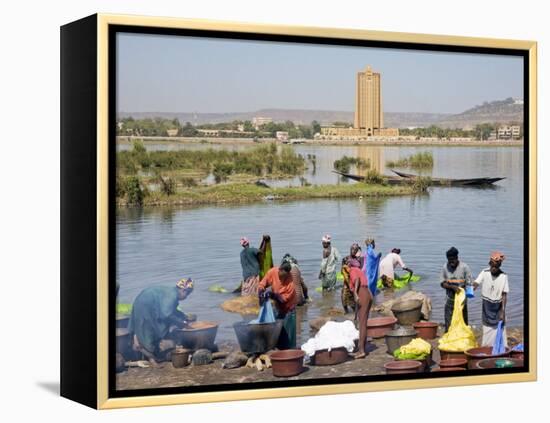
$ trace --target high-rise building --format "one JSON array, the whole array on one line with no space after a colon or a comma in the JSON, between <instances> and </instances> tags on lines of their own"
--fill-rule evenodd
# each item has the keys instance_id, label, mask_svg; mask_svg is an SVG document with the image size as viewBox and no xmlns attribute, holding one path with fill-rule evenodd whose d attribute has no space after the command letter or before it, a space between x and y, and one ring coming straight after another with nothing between
<instances>
[{"instance_id":1,"label":"high-rise building","mask_svg":"<svg viewBox=\"0 0 550 423\"><path fill-rule=\"evenodd\" d=\"M383 126L383 120L382 103L380 81L380 73L373 72L370 66L367 66L366 70L357 73L356 84L356 96L355 113L354 128L364 130L367 136L375 135Z\"/></svg>"}]
</instances>

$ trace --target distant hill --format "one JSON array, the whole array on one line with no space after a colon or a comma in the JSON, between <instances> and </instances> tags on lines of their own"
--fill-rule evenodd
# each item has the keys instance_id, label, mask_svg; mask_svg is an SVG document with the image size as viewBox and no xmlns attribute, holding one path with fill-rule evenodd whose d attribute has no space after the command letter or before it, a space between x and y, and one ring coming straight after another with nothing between
<instances>
[{"instance_id":1,"label":"distant hill","mask_svg":"<svg viewBox=\"0 0 550 423\"><path fill-rule=\"evenodd\" d=\"M482 103L459 114L451 115L440 120L438 125L445 127L458 127L467 129L481 123L489 122L512 123L523 123L523 118L524 108L523 101L517 101L512 98L508 98L503 100Z\"/></svg>"},{"instance_id":2,"label":"distant hill","mask_svg":"<svg viewBox=\"0 0 550 423\"><path fill-rule=\"evenodd\" d=\"M414 112L384 112L384 126L389 127L405 128L410 127L423 127L434 125L445 127L458 127L467 129L484 122L523 122L523 104L510 98L504 100L488 102L478 105L459 114L418 113ZM171 112L119 112L118 119L131 116L136 119L159 117L169 119L177 118L182 123L189 122L196 124L229 122L235 120L251 120L255 117L271 117L275 122L290 120L297 124L310 124L314 119L324 125L329 125L335 122L353 122L355 113L348 111L312 110L292 109L262 109L251 112L211 113Z\"/></svg>"}]
</instances>

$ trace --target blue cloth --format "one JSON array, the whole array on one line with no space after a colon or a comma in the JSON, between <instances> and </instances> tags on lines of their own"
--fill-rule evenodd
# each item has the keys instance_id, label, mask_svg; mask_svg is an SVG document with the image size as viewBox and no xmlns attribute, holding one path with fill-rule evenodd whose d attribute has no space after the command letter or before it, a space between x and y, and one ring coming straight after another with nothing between
<instances>
[{"instance_id":1,"label":"blue cloth","mask_svg":"<svg viewBox=\"0 0 550 423\"><path fill-rule=\"evenodd\" d=\"M493 346L492 355L496 355L501 354L505 352L505 347L503 326L503 322L502 320L498 322L498 323L496 336L494 345Z\"/></svg>"},{"instance_id":2,"label":"blue cloth","mask_svg":"<svg viewBox=\"0 0 550 423\"><path fill-rule=\"evenodd\" d=\"M522 343L518 344L511 350L513 351L520 352L524 352L524 344Z\"/></svg>"},{"instance_id":3,"label":"blue cloth","mask_svg":"<svg viewBox=\"0 0 550 423\"><path fill-rule=\"evenodd\" d=\"M365 272L368 282L369 289L374 297L378 291L377 289L377 285L379 269L379 265L381 257L381 253L376 253L372 245L367 245L366 262L366 272Z\"/></svg>"},{"instance_id":4,"label":"blue cloth","mask_svg":"<svg viewBox=\"0 0 550 423\"><path fill-rule=\"evenodd\" d=\"M276 322L275 321L275 316L273 310L272 303L268 300L266 300L262 306L260 308L259 314L257 319L255 319L249 322L249 324L270 323Z\"/></svg>"}]
</instances>

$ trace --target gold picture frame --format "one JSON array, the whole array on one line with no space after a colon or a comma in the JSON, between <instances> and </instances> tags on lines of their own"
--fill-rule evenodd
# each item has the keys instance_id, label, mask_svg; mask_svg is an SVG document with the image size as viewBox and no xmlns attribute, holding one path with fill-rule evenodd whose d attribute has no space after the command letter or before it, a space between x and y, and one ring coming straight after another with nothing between
<instances>
[{"instance_id":1,"label":"gold picture frame","mask_svg":"<svg viewBox=\"0 0 550 423\"><path fill-rule=\"evenodd\" d=\"M62 111L62 144L62 198L62 217L66 234L78 225L70 213L78 211L71 188L64 185L69 177L76 177L79 165L72 162L78 155L67 146L71 138L71 128L76 125L74 113L92 113L90 108L95 95L95 113L88 125L96 131L89 136L96 141L87 154L95 154L95 173L89 175L89 181L96 181L87 198L89 202L80 206L89 208L94 203L95 208L88 217L88 238L71 239L62 235L62 267L67 265L62 277L62 310L62 395L98 409L243 400L331 394L341 394L376 391L535 381L537 377L537 259L537 42L470 37L345 29L256 24L189 19L98 14L62 27L62 99L66 104ZM524 257L529 266L528 313L528 371L518 373L486 374L419 379L364 382L291 387L265 388L211 392L114 397L109 397L109 330L109 307L112 289L109 284L109 220L110 206L109 151L110 123L109 60L109 29L116 26L125 27L204 30L269 35L376 41L399 44L409 44L455 48L513 49L524 52L528 58L528 120L525 125L528 130L529 174L528 187L528 218L529 256ZM78 258L90 268L90 292L96 293L85 308L95 308L89 317L89 328L95 327L95 331L87 333L94 339L76 339L69 322L79 311L72 306L78 295L69 280L76 262L69 262L79 242L94 243L88 255ZM70 68L83 49L90 49L93 45L97 48L88 56L95 69L89 69L92 76L87 80L95 83L89 105L79 108L82 101L69 95L78 83L78 76ZM72 359L72 344L85 342L96 351L89 356L96 362L80 383L75 381L83 363Z\"/></svg>"}]
</instances>

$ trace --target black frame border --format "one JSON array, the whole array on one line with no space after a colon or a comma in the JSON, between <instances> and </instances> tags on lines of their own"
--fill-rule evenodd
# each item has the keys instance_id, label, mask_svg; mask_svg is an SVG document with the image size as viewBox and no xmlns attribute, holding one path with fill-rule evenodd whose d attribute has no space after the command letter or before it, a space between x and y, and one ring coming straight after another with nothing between
<instances>
[{"instance_id":1,"label":"black frame border","mask_svg":"<svg viewBox=\"0 0 550 423\"><path fill-rule=\"evenodd\" d=\"M529 359L530 353L529 302L530 206L529 186L530 136L529 130L530 100L529 77L530 77L529 50L517 49L432 44L309 36L281 35L228 31L151 27L135 25L112 25L108 25L108 129L109 133L108 148L108 167L109 203L108 207L109 281L109 302L108 323L109 331L108 354L108 398L117 398L213 392L235 391L266 388L278 388L361 383L370 382L433 379L443 377L457 377L480 376L479 371L473 370L412 375L384 375L304 380L288 380L234 384L226 384L168 388L156 388L133 390L116 390L115 353L116 337L115 333L116 299L116 201L115 197L116 163L116 34L123 33L211 38L232 40L259 41L337 46L380 48L390 49L514 56L523 58L524 112L523 120L524 124L524 235L523 242L524 264L524 308L523 321L525 353L524 367L520 369L489 369L483 371L483 375L528 373L530 366Z\"/></svg>"}]
</instances>

